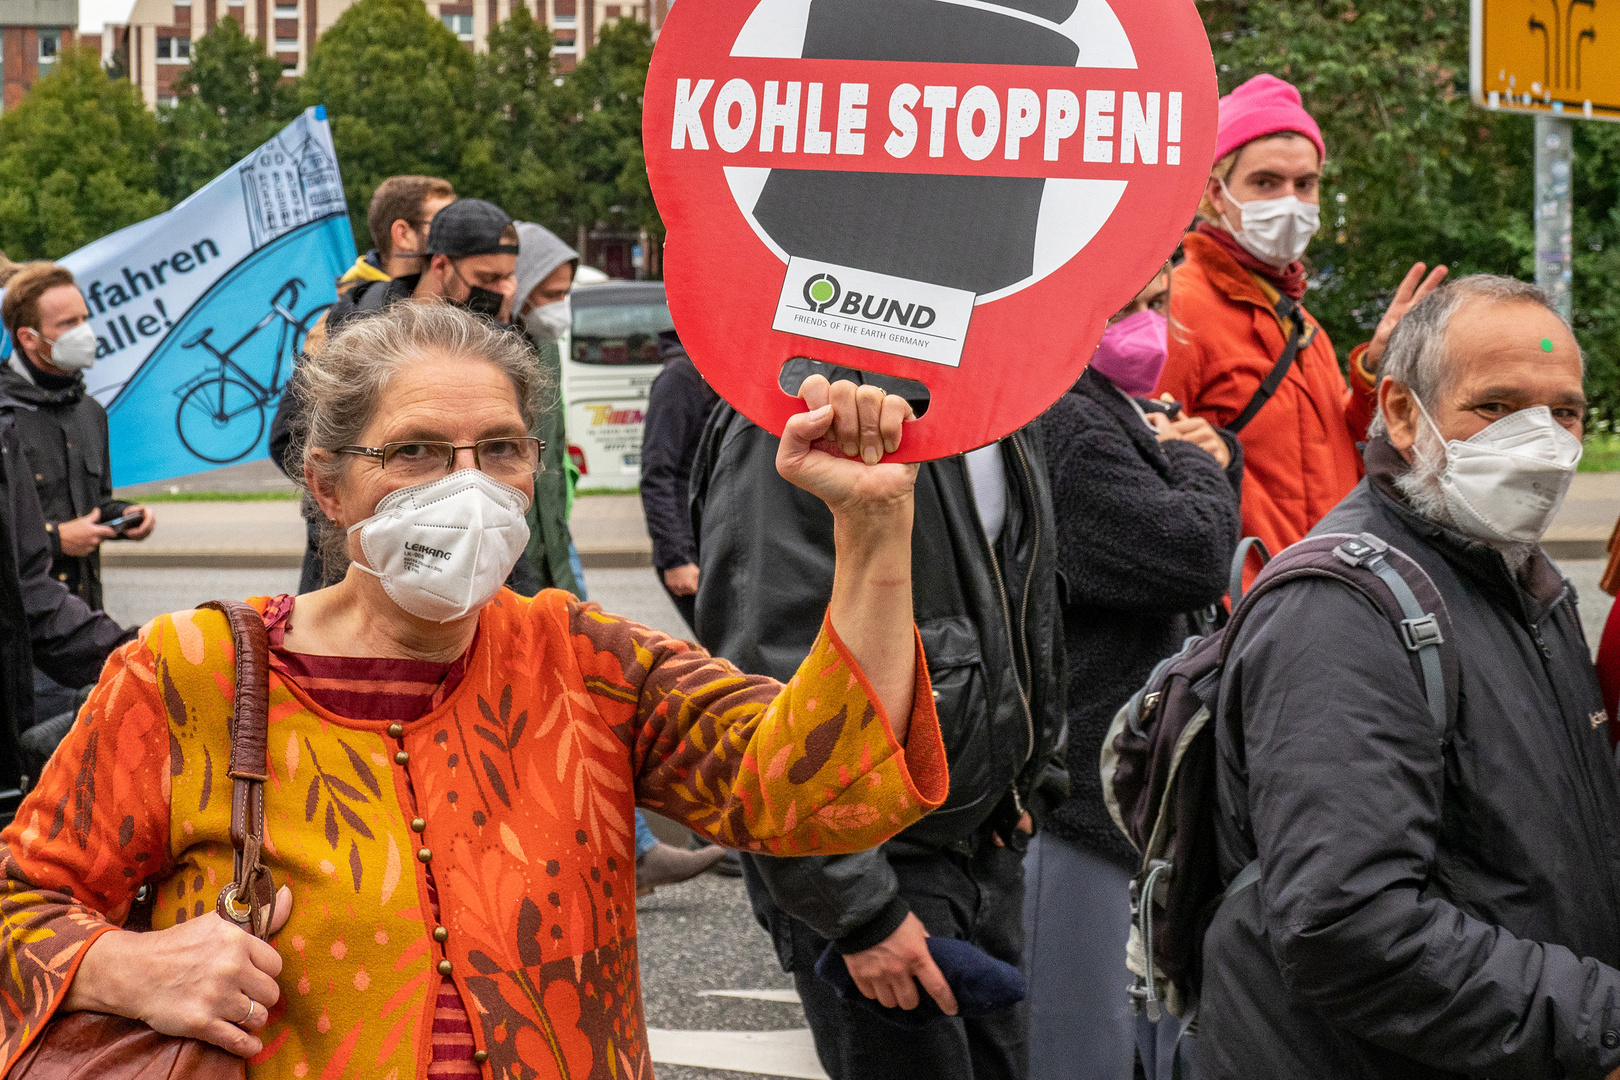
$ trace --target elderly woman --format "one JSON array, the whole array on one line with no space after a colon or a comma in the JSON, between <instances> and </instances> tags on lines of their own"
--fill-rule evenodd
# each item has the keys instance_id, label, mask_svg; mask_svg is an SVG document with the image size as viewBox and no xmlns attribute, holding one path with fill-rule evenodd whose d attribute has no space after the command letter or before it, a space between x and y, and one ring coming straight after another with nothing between
<instances>
[{"instance_id":1,"label":"elderly woman","mask_svg":"<svg viewBox=\"0 0 1620 1080\"><path fill-rule=\"evenodd\" d=\"M345 329L296 376L308 407L304 479L353 560L345 579L322 592L254 600L271 634L271 665L265 859L280 883L268 945L213 914L216 893L232 876L227 724L233 695L231 635L216 611L161 616L111 659L77 725L0 841L0 925L9 962L0 974L3 1073L56 1012L88 1009L141 1019L159 1031L202 1038L249 1059L249 1077L651 1076L636 962L632 814L640 803L727 845L780 855L853 852L879 843L943 801L948 775L910 612L913 466L879 462L898 448L905 404L870 387L815 382L783 436L779 470L833 508L840 561L820 641L788 685L746 675L695 648L550 590L531 601L499 588L527 540L523 517L540 446L530 439L534 366L522 339L445 305L402 305ZM143 883L156 890L151 933L120 930Z\"/></svg>"}]
</instances>

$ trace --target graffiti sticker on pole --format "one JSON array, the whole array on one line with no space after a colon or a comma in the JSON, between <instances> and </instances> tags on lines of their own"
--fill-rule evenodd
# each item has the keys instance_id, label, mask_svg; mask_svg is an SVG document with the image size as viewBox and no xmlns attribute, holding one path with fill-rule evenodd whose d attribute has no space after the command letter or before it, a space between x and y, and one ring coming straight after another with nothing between
<instances>
[{"instance_id":1,"label":"graffiti sticker on pole","mask_svg":"<svg viewBox=\"0 0 1620 1080\"><path fill-rule=\"evenodd\" d=\"M927 413L910 427L900 456L912 461L984 446L1031 421L1072 385L1090 359L1108 317L1130 300L1172 253L1195 211L1212 161L1218 92L1207 38L1193 0L706 0L673 7L655 49L645 97L644 141L653 190L668 230L665 275L672 314L684 345L711 384L747 417L777 433L801 405L778 385L784 363L797 357L922 382L930 392Z\"/></svg>"}]
</instances>

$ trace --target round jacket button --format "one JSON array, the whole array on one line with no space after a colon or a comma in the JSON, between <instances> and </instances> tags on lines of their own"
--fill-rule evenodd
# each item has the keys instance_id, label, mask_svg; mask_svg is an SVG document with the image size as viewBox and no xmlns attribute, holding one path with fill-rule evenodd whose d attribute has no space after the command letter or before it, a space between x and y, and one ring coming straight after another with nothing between
<instances>
[{"instance_id":1,"label":"round jacket button","mask_svg":"<svg viewBox=\"0 0 1620 1080\"><path fill-rule=\"evenodd\" d=\"M440 961L437 966L438 972L442 975L449 976L453 970L453 966L450 960L446 959Z\"/></svg>"},{"instance_id":2,"label":"round jacket button","mask_svg":"<svg viewBox=\"0 0 1620 1080\"><path fill-rule=\"evenodd\" d=\"M1608 1049L1614 1049L1620 1046L1620 1032L1613 1030L1608 1030L1602 1033L1601 1041L1604 1047Z\"/></svg>"},{"instance_id":3,"label":"round jacket button","mask_svg":"<svg viewBox=\"0 0 1620 1080\"><path fill-rule=\"evenodd\" d=\"M402 750L396 753L395 758L396 763L403 766L410 760L410 754L406 751Z\"/></svg>"},{"instance_id":4,"label":"round jacket button","mask_svg":"<svg viewBox=\"0 0 1620 1080\"><path fill-rule=\"evenodd\" d=\"M421 833L425 831L426 823L424 819L417 817L411 823L412 830Z\"/></svg>"},{"instance_id":5,"label":"round jacket button","mask_svg":"<svg viewBox=\"0 0 1620 1080\"><path fill-rule=\"evenodd\" d=\"M477 1050L472 1057L475 1063L481 1064L487 1061L489 1056L488 1052L484 1050Z\"/></svg>"},{"instance_id":6,"label":"round jacket button","mask_svg":"<svg viewBox=\"0 0 1620 1080\"><path fill-rule=\"evenodd\" d=\"M430 862L432 858L432 851L425 847L419 850L417 854L418 859L424 863Z\"/></svg>"},{"instance_id":7,"label":"round jacket button","mask_svg":"<svg viewBox=\"0 0 1620 1080\"><path fill-rule=\"evenodd\" d=\"M396 739L401 738L404 732L404 728L402 724L396 722L389 725L387 731L389 736Z\"/></svg>"},{"instance_id":8,"label":"round jacket button","mask_svg":"<svg viewBox=\"0 0 1620 1080\"><path fill-rule=\"evenodd\" d=\"M447 940L448 936L447 928L440 926L435 928L432 934L434 940L441 943Z\"/></svg>"}]
</instances>

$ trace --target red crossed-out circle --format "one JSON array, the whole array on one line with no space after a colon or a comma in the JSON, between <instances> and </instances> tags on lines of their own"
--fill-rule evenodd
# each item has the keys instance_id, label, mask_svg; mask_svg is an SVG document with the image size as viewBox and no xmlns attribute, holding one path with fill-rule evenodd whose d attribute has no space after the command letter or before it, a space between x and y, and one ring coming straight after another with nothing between
<instances>
[{"instance_id":1,"label":"red crossed-out circle","mask_svg":"<svg viewBox=\"0 0 1620 1080\"><path fill-rule=\"evenodd\" d=\"M1107 320L1144 286L1174 250L1195 212L1213 157L1217 107L1216 75L1206 34L1192 0L1076 0L1076 10L1110 9L1134 56L1135 68L803 58L797 53L761 56L756 32L751 55L731 55L755 9L769 4L810 9L829 0L693 0L673 6L654 53L645 90L644 139L650 182L666 227L665 275L671 311L685 347L710 384L750 420L778 434L803 403L780 390L779 372L796 356L921 381L931 394L926 416L908 425L899 459L928 460L984 446L1031 422L1072 386L1095 350ZM1013 177L1124 182L1122 194L1089 240L1055 270L1013 289L978 294L957 366L772 329L787 272L782 254L741 208L727 169ZM917 131L910 142L890 118L893 97L914 98L908 88L951 88L969 119L950 111L939 139L920 99L911 110ZM767 149L761 125L768 104L782 105L790 85L798 96L796 125L776 124ZM1139 134L1149 105L1157 121L1151 148L1123 136L1130 121ZM934 0L942 8L996 9L997 0ZM1009 2L1000 8L1067 10L1065 0ZM1029 134L1010 140L1011 128L1029 129L1032 100L1043 114ZM820 126L806 117L812 85L820 96ZM929 0L907 0L896 6L927 15ZM815 205L804 212L836 218L839 206ZM1073 100L1079 115L1059 114L1063 103ZM1055 143L1046 128L1061 118ZM787 126L798 145L787 153Z\"/></svg>"}]
</instances>

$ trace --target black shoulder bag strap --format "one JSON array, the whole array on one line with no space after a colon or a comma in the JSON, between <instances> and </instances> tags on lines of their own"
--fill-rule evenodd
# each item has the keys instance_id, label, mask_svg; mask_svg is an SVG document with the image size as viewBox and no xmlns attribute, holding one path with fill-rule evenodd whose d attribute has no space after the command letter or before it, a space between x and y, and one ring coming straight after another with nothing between
<instances>
[{"instance_id":1,"label":"black shoulder bag strap","mask_svg":"<svg viewBox=\"0 0 1620 1080\"><path fill-rule=\"evenodd\" d=\"M1289 334L1282 354L1266 378L1242 411L1225 429L1235 435L1241 432L1272 397L1293 365L1307 329L1307 325L1303 313L1297 304L1287 296L1280 295L1274 308L1280 324L1285 320L1291 320L1293 328Z\"/></svg>"}]
</instances>

